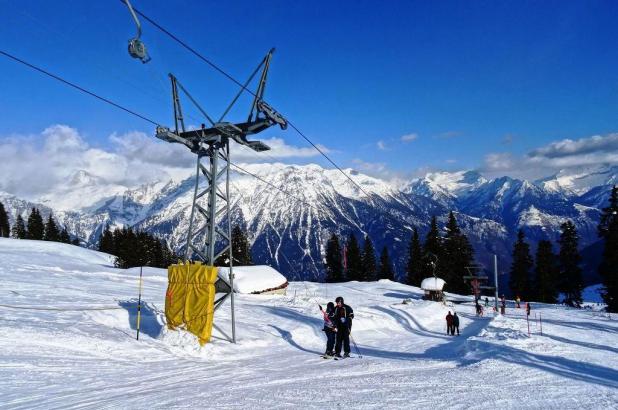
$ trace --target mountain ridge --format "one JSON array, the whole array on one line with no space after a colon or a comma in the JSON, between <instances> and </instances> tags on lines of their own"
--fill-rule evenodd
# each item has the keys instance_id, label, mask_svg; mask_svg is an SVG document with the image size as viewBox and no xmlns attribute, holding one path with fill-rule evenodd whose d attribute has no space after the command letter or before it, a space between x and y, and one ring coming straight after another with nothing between
<instances>
[{"instance_id":1,"label":"mountain ridge","mask_svg":"<svg viewBox=\"0 0 618 410\"><path fill-rule=\"evenodd\" d=\"M233 172L230 180L232 221L247 230L256 262L272 264L290 279L323 280L322 262L325 242L332 232L346 237L353 231L359 238L369 234L377 250L386 245L391 251L397 274L402 276L412 228L417 227L423 236L434 214L443 226L449 211L454 211L463 230L469 236L480 262L490 266L491 254L496 253L505 261L504 271L510 260L511 243L517 230L523 228L532 244L541 239L558 240L561 223L568 219L574 220L580 234L582 248L594 244L601 203L609 196L609 183L618 180L618 167L607 167L605 173L601 168L591 180L605 184L584 188L579 184L579 194L557 190L549 177L537 183L505 176L489 180L476 171L430 173L400 186L345 168L346 177L337 170L323 168L318 165L290 165L278 163L244 164L245 169L263 178L265 183L245 174ZM60 223L90 247L95 245L104 226L131 226L159 235L179 252L185 243L195 178L188 178L182 181L158 181L106 197L92 205L77 211L55 210L47 196L45 204L24 200L6 193L0 193L0 201L5 202L12 224L17 212L26 218L31 206L39 206L44 216L52 211ZM83 174L77 177L80 186L97 180ZM564 172L554 176L554 180L567 178ZM361 186L361 190L349 180L348 176Z\"/></svg>"}]
</instances>

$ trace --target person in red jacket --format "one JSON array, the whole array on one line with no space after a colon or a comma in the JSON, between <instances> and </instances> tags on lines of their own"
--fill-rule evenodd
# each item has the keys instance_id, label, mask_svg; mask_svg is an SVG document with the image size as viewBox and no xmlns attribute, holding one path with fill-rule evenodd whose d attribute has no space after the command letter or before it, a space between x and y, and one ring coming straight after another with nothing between
<instances>
[{"instance_id":1,"label":"person in red jacket","mask_svg":"<svg viewBox=\"0 0 618 410\"><path fill-rule=\"evenodd\" d=\"M447 327L447 335L454 335L453 316L449 310L448 313L446 317Z\"/></svg>"}]
</instances>

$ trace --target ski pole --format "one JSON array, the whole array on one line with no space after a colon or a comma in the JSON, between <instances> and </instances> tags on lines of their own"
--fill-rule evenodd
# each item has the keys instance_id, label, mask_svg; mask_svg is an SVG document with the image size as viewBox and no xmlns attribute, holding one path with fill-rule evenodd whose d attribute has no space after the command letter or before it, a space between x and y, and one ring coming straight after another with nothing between
<instances>
[{"instance_id":1,"label":"ski pole","mask_svg":"<svg viewBox=\"0 0 618 410\"><path fill-rule=\"evenodd\" d=\"M139 291L138 301L137 312L137 336L136 340L139 340L140 327L141 313L141 301L142 281L142 268L140 265Z\"/></svg>"},{"instance_id":2,"label":"ski pole","mask_svg":"<svg viewBox=\"0 0 618 410\"><path fill-rule=\"evenodd\" d=\"M359 357L360 358L362 358L362 355L359 348L358 347L351 334L351 330L349 330L349 335L352 342Z\"/></svg>"}]
</instances>

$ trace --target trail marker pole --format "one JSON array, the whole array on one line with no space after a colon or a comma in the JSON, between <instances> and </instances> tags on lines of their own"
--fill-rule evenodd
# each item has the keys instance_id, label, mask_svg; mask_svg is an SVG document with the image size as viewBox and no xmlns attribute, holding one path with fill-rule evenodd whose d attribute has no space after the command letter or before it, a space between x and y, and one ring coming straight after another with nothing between
<instances>
[{"instance_id":1,"label":"trail marker pole","mask_svg":"<svg viewBox=\"0 0 618 410\"><path fill-rule=\"evenodd\" d=\"M494 300L495 307L495 311L498 312L498 293L499 295L498 288L498 273L497 260L497 256L498 255L494 254L494 272L495 292L495 302Z\"/></svg>"},{"instance_id":2,"label":"trail marker pole","mask_svg":"<svg viewBox=\"0 0 618 410\"><path fill-rule=\"evenodd\" d=\"M141 315L141 302L142 282L142 269L143 269L140 265L139 289L138 303L137 310L137 335L136 340L139 340L140 327Z\"/></svg>"},{"instance_id":3,"label":"trail marker pole","mask_svg":"<svg viewBox=\"0 0 618 410\"><path fill-rule=\"evenodd\" d=\"M542 321L541 314L539 311L539 316L540 332L541 336L543 335L542 330Z\"/></svg>"},{"instance_id":4,"label":"trail marker pole","mask_svg":"<svg viewBox=\"0 0 618 410\"><path fill-rule=\"evenodd\" d=\"M527 320L528 332L528 336L530 336L530 328L529 321L529 317L530 316L526 315Z\"/></svg>"}]
</instances>

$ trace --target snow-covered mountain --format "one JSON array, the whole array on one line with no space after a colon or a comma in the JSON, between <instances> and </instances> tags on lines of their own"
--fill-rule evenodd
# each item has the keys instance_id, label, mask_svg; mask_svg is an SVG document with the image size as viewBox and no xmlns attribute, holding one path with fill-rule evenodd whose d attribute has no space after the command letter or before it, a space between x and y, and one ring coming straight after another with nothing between
<instances>
[{"instance_id":1,"label":"snow-covered mountain","mask_svg":"<svg viewBox=\"0 0 618 410\"><path fill-rule=\"evenodd\" d=\"M574 173L560 172L552 177L534 182L505 177L489 180L476 171L431 173L399 186L347 169L343 171L364 189L359 189L337 170L326 169L316 165L290 165L275 163L242 165L245 169L261 177L266 183L246 174L232 173L231 187L233 224L238 224L247 230L256 262L270 264L278 268L290 279L320 279L323 274L322 262L326 240L333 232L346 237L353 231L359 238L369 234L378 252L386 245L395 261L397 274L403 274L407 248L412 228L417 227L424 236L432 216L436 215L443 225L449 211L453 210L476 250L478 259L489 266L492 253L500 254L507 270L512 243L517 230L523 228L532 242L545 238L557 240L562 222L570 219L578 226L582 248L597 241L596 230L600 207L604 206L610 191L611 184L618 180L618 167L600 167L589 171L588 177L581 169ZM11 224L18 212L25 217L33 206L40 207L44 216L51 212L74 234L90 245L95 245L105 224L116 226L130 225L159 235L178 251L184 246L193 192L193 177L182 181L160 181L121 192L114 187L108 196L102 195L98 180L84 173L77 173L65 192L47 196L40 201L29 202L5 193L0 195L0 200L10 212ZM72 198L87 197L75 200L76 210L67 210Z\"/></svg>"}]
</instances>

